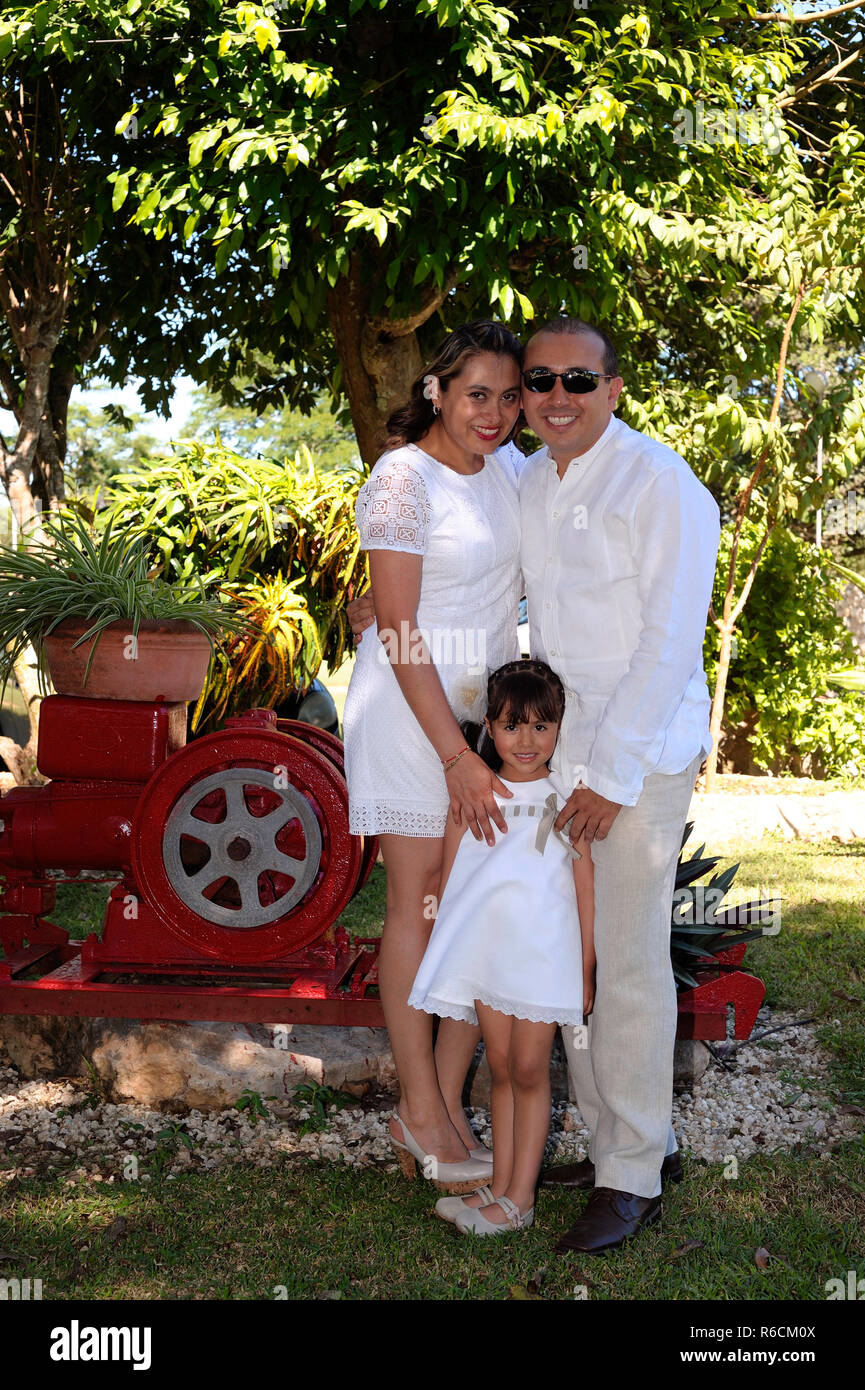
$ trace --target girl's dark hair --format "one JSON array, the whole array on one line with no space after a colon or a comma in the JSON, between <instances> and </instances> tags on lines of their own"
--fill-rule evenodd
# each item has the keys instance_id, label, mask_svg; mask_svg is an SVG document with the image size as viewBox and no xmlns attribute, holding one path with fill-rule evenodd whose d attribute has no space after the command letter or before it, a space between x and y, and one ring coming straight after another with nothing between
<instances>
[{"instance_id":1,"label":"girl's dark hair","mask_svg":"<svg viewBox=\"0 0 865 1390\"><path fill-rule=\"evenodd\" d=\"M432 402L424 394L426 376L433 375L438 378L441 392L445 394L451 380L458 376L471 359L483 353L512 356L521 368L523 349L518 339L502 324L488 320L479 320L463 325L450 334L440 345L434 357L413 382L408 402L389 416L387 422L388 448L416 442L428 432L435 418Z\"/></svg>"},{"instance_id":2,"label":"girl's dark hair","mask_svg":"<svg viewBox=\"0 0 865 1390\"><path fill-rule=\"evenodd\" d=\"M492 722L506 714L515 724L537 719L549 723L561 724L565 707L565 692L560 678L545 662L531 659L521 659L504 665L491 674L488 680L486 717ZM484 726L465 721L461 727L467 742L494 772L498 772L502 764L494 743Z\"/></svg>"}]
</instances>

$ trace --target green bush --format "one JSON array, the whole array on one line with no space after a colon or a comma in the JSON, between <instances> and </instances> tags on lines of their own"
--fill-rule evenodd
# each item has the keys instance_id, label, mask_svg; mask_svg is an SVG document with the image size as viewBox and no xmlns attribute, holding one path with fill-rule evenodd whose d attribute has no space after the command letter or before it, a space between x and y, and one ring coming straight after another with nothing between
<instances>
[{"instance_id":1,"label":"green bush","mask_svg":"<svg viewBox=\"0 0 865 1390\"><path fill-rule=\"evenodd\" d=\"M729 737L737 726L746 726L754 763L775 772L800 773L807 770L818 776L856 775L865 772L865 696L829 684L830 673L853 665L857 656L851 635L834 609L842 587L829 568L830 554L780 528L768 544L737 628L735 653L730 665L725 716L725 735ZM732 527L723 527L713 601L716 612L720 612L729 562ZM745 523L737 561L737 593L761 536L755 524ZM720 636L712 622L708 623L704 655L710 690L714 685Z\"/></svg>"},{"instance_id":2,"label":"green bush","mask_svg":"<svg viewBox=\"0 0 865 1390\"><path fill-rule=\"evenodd\" d=\"M233 636L217 644L204 693L195 713L199 729L255 704L274 706L295 686L305 687L316 675L323 660L335 670L353 648L345 607L351 587L362 581L366 568L354 522L354 503L365 474L354 465L318 474L305 447L292 459L245 458L224 447L218 439L211 446L192 441L175 444L172 456L147 460L138 469L112 477L107 489L107 508L96 515L101 524L111 519L129 536L146 535L161 558L166 578L185 581L201 575L255 628L255 632Z\"/></svg>"}]
</instances>

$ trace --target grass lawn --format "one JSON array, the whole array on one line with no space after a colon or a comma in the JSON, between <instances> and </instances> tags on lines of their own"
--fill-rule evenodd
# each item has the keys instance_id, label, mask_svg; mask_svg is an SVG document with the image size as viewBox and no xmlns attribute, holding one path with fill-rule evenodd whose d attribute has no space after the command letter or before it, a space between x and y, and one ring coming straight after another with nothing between
<instances>
[{"instance_id":1,"label":"grass lawn","mask_svg":"<svg viewBox=\"0 0 865 1390\"><path fill-rule=\"evenodd\" d=\"M664 1220L631 1246L592 1260L553 1255L552 1246L582 1206L583 1197L542 1193L533 1229L495 1242L470 1242L433 1216L431 1189L393 1173L293 1159L270 1171L246 1166L110 1186L18 1179L0 1219L0 1275L42 1277L45 1299L242 1299L297 1298L491 1300L538 1295L548 1299L652 1300L824 1300L826 1280L865 1273L865 1143L859 1139L823 1158L815 1147L740 1162L737 1180L725 1180L722 1165L690 1160L682 1187L667 1190ZM767 983L767 1003L815 1016L834 1061L833 1080L838 1104L865 1104L865 1051L861 1015L865 997L865 846L791 844L778 839L740 848L742 892L730 894L733 902L758 889L783 896L781 934L750 946L748 963ZM61 888L55 919L82 935L94 926L92 901L104 891L75 885ZM345 915L352 930L369 936L380 923L384 872L379 868ZM754 1254L760 1246L771 1252L768 1268L757 1267ZM126 1222L122 1232L105 1233L120 1215Z\"/></svg>"}]
</instances>

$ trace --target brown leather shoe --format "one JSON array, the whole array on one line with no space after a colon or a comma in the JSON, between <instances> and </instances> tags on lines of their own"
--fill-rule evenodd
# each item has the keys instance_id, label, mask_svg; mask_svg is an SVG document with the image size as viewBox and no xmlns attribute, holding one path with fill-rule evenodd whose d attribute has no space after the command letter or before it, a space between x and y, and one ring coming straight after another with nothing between
<instances>
[{"instance_id":1,"label":"brown leather shoe","mask_svg":"<svg viewBox=\"0 0 865 1390\"><path fill-rule=\"evenodd\" d=\"M548 1188L588 1189L595 1186L595 1168L590 1159L586 1158L580 1163L554 1166L543 1170L540 1176L540 1185ZM662 1184L671 1181L677 1183L683 1181L684 1173L679 1149L664 1159L661 1169Z\"/></svg>"},{"instance_id":2,"label":"brown leather shoe","mask_svg":"<svg viewBox=\"0 0 865 1390\"><path fill-rule=\"evenodd\" d=\"M645 1226L651 1225L661 1217L661 1197L647 1198L614 1189L600 1187L595 1188L580 1218L555 1246L556 1253L578 1252L583 1253L597 1253L620 1245L635 1235Z\"/></svg>"}]
</instances>

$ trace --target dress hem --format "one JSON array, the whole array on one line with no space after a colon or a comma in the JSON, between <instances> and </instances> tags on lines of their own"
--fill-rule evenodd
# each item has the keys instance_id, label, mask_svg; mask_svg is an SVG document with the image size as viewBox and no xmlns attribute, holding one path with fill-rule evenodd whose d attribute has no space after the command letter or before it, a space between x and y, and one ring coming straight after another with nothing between
<instances>
[{"instance_id":1,"label":"dress hem","mask_svg":"<svg viewBox=\"0 0 865 1390\"><path fill-rule=\"evenodd\" d=\"M582 1011L562 1007L533 1005L520 1001L508 1000L479 989L473 995L474 999L497 1012L526 1021L541 1023L554 1023L563 1026L582 1025L584 1016ZM476 1010L471 1006L437 998L431 994L417 995L413 990L408 999L409 1006L420 1011L476 1025L478 1021Z\"/></svg>"}]
</instances>

